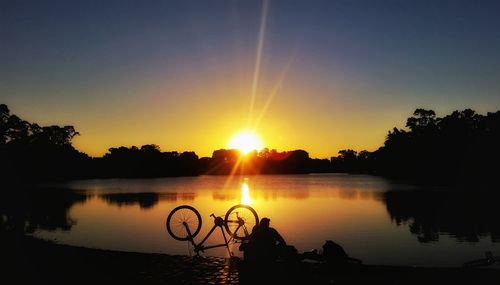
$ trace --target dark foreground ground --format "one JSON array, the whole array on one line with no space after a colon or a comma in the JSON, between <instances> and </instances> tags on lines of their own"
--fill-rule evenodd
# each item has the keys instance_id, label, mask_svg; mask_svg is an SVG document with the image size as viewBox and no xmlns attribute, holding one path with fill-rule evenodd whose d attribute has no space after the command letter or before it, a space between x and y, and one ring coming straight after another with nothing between
<instances>
[{"instance_id":1,"label":"dark foreground ground","mask_svg":"<svg viewBox=\"0 0 500 285\"><path fill-rule=\"evenodd\" d=\"M311 263L280 264L272 266L264 266L256 269L247 267L241 260L210 257L206 258L198 258L160 254L145 254L92 249L55 244L26 237L20 238L1 237L0 257L2 261L0 284L92 284L96 283L131 284L500 284L500 270L484 268L480 269L445 268L422 268L358 265L339 272L325 264Z\"/></svg>"}]
</instances>

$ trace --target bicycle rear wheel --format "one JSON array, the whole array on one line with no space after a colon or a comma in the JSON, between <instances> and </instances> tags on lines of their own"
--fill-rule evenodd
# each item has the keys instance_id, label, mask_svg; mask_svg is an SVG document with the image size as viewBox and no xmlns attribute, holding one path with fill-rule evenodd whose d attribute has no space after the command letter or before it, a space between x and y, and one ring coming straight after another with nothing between
<instances>
[{"instance_id":1,"label":"bicycle rear wheel","mask_svg":"<svg viewBox=\"0 0 500 285\"><path fill-rule=\"evenodd\" d=\"M251 207L247 205L240 204L232 207L228 210L225 216L224 223L225 228L228 233L235 239L239 240L243 240L247 239L251 232L254 226L258 225L259 220L256 211Z\"/></svg>"},{"instance_id":2,"label":"bicycle rear wheel","mask_svg":"<svg viewBox=\"0 0 500 285\"><path fill-rule=\"evenodd\" d=\"M199 232L201 228L202 222L201 217L199 213L194 207L187 205L182 205L173 209L169 214L166 221L166 225L168 233L176 240L184 241L189 240L195 237ZM189 233L186 227L186 226L189 228Z\"/></svg>"}]
</instances>

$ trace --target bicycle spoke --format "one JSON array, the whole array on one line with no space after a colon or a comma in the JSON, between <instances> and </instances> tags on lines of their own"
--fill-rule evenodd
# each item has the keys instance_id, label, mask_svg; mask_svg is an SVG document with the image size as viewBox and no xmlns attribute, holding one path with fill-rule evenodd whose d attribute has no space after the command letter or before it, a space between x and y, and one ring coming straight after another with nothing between
<instances>
[{"instance_id":1,"label":"bicycle spoke","mask_svg":"<svg viewBox=\"0 0 500 285\"><path fill-rule=\"evenodd\" d=\"M201 217L196 209L191 206L187 205L182 205L177 207L171 211L167 218L166 224L168 233L175 239L180 240L188 240L197 235L201 227Z\"/></svg>"},{"instance_id":2,"label":"bicycle spoke","mask_svg":"<svg viewBox=\"0 0 500 285\"><path fill-rule=\"evenodd\" d=\"M258 217L254 209L247 205L237 205L228 210L225 217L226 225L226 229L234 238L239 240L243 240L249 236L249 229L253 229L253 228L258 222Z\"/></svg>"}]
</instances>

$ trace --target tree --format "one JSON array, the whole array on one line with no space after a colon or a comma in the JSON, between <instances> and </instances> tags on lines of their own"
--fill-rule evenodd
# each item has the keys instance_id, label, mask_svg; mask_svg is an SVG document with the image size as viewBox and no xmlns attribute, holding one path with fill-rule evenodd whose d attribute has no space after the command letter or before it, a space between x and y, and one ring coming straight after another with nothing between
<instances>
[{"instance_id":1,"label":"tree","mask_svg":"<svg viewBox=\"0 0 500 285\"><path fill-rule=\"evenodd\" d=\"M16 115L11 114L7 106L0 103L0 154L2 162L0 165L0 174L4 179L14 181L25 180L45 180L58 179L81 178L86 177L87 169L89 158L87 155L79 152L71 145L72 139L79 134L73 126L46 126L42 127L35 123L31 123L22 119Z\"/></svg>"},{"instance_id":2,"label":"tree","mask_svg":"<svg viewBox=\"0 0 500 285\"><path fill-rule=\"evenodd\" d=\"M7 127L6 132L7 142L14 141L19 141L27 139L29 135L30 131L30 125L28 122L21 119L18 116L14 115L10 115L10 116L7 121Z\"/></svg>"},{"instance_id":3,"label":"tree","mask_svg":"<svg viewBox=\"0 0 500 285\"><path fill-rule=\"evenodd\" d=\"M71 145L72 139L79 134L73 126L66 126L62 127L55 125L52 126L42 127L40 132L39 128L35 131L37 138L36 140L60 146Z\"/></svg>"},{"instance_id":4,"label":"tree","mask_svg":"<svg viewBox=\"0 0 500 285\"><path fill-rule=\"evenodd\" d=\"M419 108L414 111L414 112L412 117L408 118L406 125L412 132L418 132L422 131L426 129L430 129L436 127L437 121L435 112L432 110L427 110Z\"/></svg>"},{"instance_id":5,"label":"tree","mask_svg":"<svg viewBox=\"0 0 500 285\"><path fill-rule=\"evenodd\" d=\"M147 144L149 145L144 145L140 147L141 152L145 153L154 154L159 154L161 151L159 146L155 144Z\"/></svg>"},{"instance_id":6,"label":"tree","mask_svg":"<svg viewBox=\"0 0 500 285\"><path fill-rule=\"evenodd\" d=\"M8 123L10 115L10 112L6 104L0 104L0 144L5 144L7 141L7 134L6 134L8 127Z\"/></svg>"}]
</instances>

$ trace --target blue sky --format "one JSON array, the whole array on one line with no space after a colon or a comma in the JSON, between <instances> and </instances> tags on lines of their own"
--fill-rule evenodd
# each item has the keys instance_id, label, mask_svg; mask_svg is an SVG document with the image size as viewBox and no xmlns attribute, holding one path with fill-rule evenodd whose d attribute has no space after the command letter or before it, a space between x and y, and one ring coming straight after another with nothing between
<instances>
[{"instance_id":1,"label":"blue sky","mask_svg":"<svg viewBox=\"0 0 500 285\"><path fill-rule=\"evenodd\" d=\"M430 108L443 115L457 109L472 108L482 113L500 109L500 1L272 1L262 1L1 1L0 6L0 102L8 104L13 113L42 124L73 124L83 135L74 141L78 149L99 156L112 146L151 143L159 144L165 150L193 150L202 155L210 155L212 150L225 147L232 134L244 128L254 128L269 148L286 149L304 148L316 157L329 157L344 147L373 150L382 144L387 130L395 126L401 127L416 107ZM259 36L262 40L259 61Z\"/></svg>"}]
</instances>

